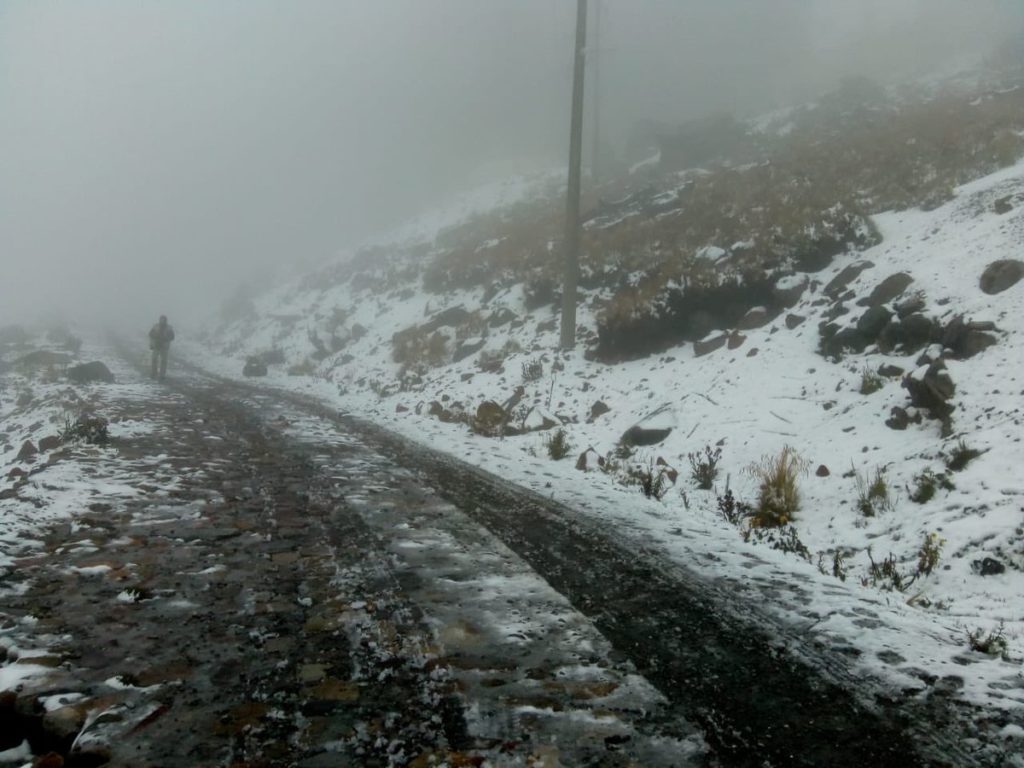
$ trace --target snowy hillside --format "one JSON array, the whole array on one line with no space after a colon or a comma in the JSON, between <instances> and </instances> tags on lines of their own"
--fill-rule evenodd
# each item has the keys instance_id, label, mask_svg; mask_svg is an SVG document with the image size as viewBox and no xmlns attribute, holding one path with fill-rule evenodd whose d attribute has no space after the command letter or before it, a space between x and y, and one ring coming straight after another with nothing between
<instances>
[{"instance_id":1,"label":"snowy hillside","mask_svg":"<svg viewBox=\"0 0 1024 768\"><path fill-rule=\"evenodd\" d=\"M753 304L749 271L737 280L735 321L639 355L602 353L602 325L608 318L609 286L594 282L580 307L580 350L557 351L557 304L530 280L424 291L424 265L407 252L307 276L260 299L250 316L213 332L195 353L225 376L267 372L267 383L317 394L347 411L433 445L597 517L639 545L669 552L679 563L725 581L826 646L849 650L859 670L899 684L910 695L927 695L939 682L967 701L1021 713L1024 691L1020 665L1024 652L1024 488L1021 431L1024 362L1024 161L952 189L947 202L847 220L844 248L824 266L791 262L762 273L769 304ZM699 253L690 263L717 268L742 263L755 244L739 241ZM781 459L792 462L791 488L800 497L788 508L772 503L769 478ZM1024 731L997 719L998 738L1017 739ZM648 210L676 198L662 191L642 201ZM627 288L643 286L643 274L618 274ZM693 175L674 175L676 190L684 190ZM477 242L475 254L495 246Z\"/></svg>"}]
</instances>

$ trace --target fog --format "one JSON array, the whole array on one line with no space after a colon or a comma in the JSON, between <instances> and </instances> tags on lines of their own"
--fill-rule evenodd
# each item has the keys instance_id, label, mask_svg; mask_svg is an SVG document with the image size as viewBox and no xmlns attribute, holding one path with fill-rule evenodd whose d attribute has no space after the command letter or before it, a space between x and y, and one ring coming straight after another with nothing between
<instances>
[{"instance_id":1,"label":"fog","mask_svg":"<svg viewBox=\"0 0 1024 768\"><path fill-rule=\"evenodd\" d=\"M6 0L0 11L0 323L58 316L144 325L163 312L181 326L206 318L237 285L285 278L484 181L565 165L575 3L570 0L93 0ZM853 73L894 81L951 68L982 54L1024 20L1016 0L604 0L599 42L590 50L600 59L601 131L613 147L622 147L639 121L672 123L723 109L745 116L812 97Z\"/></svg>"}]
</instances>

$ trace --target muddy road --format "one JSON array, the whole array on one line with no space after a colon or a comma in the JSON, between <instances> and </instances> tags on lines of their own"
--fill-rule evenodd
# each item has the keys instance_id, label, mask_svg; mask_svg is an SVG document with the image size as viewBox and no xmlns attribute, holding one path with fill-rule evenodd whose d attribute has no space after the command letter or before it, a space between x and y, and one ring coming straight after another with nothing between
<instances>
[{"instance_id":1,"label":"muddy road","mask_svg":"<svg viewBox=\"0 0 1024 768\"><path fill-rule=\"evenodd\" d=\"M3 628L51 672L40 682L0 701L0 751L28 739L35 754L60 753L69 765L194 766L898 766L975 764L929 714L889 701L864 702L841 660L814 656L796 633L768 622L755 608L553 502L510 486L500 479L298 396L211 379L195 371L151 388L154 396L112 404L111 417L159 422L162 428L114 445L128 466L176 478L169 488L154 481L151 494L127 503L97 498L72 521L52 528L45 549L4 574Z\"/></svg>"}]
</instances>

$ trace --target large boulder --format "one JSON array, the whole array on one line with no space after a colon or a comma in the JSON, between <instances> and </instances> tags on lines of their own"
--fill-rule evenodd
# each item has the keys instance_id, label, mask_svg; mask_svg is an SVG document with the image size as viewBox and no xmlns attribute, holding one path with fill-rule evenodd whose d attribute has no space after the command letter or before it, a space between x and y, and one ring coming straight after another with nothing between
<instances>
[{"instance_id":1,"label":"large boulder","mask_svg":"<svg viewBox=\"0 0 1024 768\"><path fill-rule=\"evenodd\" d=\"M627 430L620 438L620 444L630 447L639 447L659 444L665 440L671 433L675 425L675 414L668 405L663 405Z\"/></svg>"},{"instance_id":2,"label":"large boulder","mask_svg":"<svg viewBox=\"0 0 1024 768\"><path fill-rule=\"evenodd\" d=\"M930 416L942 422L944 435L951 432L954 407L950 401L955 393L955 386L946 369L945 362L940 359L914 371L903 379L903 387L908 390L912 405L928 412Z\"/></svg>"},{"instance_id":3,"label":"large boulder","mask_svg":"<svg viewBox=\"0 0 1024 768\"><path fill-rule=\"evenodd\" d=\"M102 361L93 361L68 368L66 372L67 378L75 383L82 384L99 382L106 383L114 383L115 379L114 376L107 366Z\"/></svg>"},{"instance_id":4,"label":"large boulder","mask_svg":"<svg viewBox=\"0 0 1024 768\"><path fill-rule=\"evenodd\" d=\"M994 295L1000 293L1008 289L1024 278L1024 262L1015 259L997 260L988 265L983 272L980 279L980 288L985 294Z\"/></svg>"},{"instance_id":5,"label":"large boulder","mask_svg":"<svg viewBox=\"0 0 1024 768\"><path fill-rule=\"evenodd\" d=\"M842 291L864 271L874 266L873 262L867 261L859 261L842 269L824 288L822 293L833 299L839 296Z\"/></svg>"},{"instance_id":6,"label":"large boulder","mask_svg":"<svg viewBox=\"0 0 1024 768\"><path fill-rule=\"evenodd\" d=\"M863 306L876 307L890 302L904 293L905 291L914 281L909 274L900 272L889 276L876 286L868 297L857 303Z\"/></svg>"},{"instance_id":7,"label":"large boulder","mask_svg":"<svg viewBox=\"0 0 1024 768\"><path fill-rule=\"evenodd\" d=\"M888 325L892 315L885 307L878 305L871 306L857 321L856 326L857 332L865 339L871 341L877 339L883 330Z\"/></svg>"},{"instance_id":8,"label":"large boulder","mask_svg":"<svg viewBox=\"0 0 1024 768\"><path fill-rule=\"evenodd\" d=\"M772 320L772 315L766 307L758 306L750 309L744 315L736 324L737 330L750 330L762 327Z\"/></svg>"}]
</instances>

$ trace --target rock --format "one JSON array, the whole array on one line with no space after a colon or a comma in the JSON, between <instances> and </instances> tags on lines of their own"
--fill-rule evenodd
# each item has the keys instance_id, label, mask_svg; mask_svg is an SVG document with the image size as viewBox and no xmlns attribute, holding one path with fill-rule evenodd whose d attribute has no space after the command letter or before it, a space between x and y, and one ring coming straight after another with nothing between
<instances>
[{"instance_id":1,"label":"rock","mask_svg":"<svg viewBox=\"0 0 1024 768\"><path fill-rule=\"evenodd\" d=\"M890 364L884 364L879 367L878 372L879 375L887 378L897 378L901 376L905 373L904 369L898 366Z\"/></svg>"},{"instance_id":2,"label":"rock","mask_svg":"<svg viewBox=\"0 0 1024 768\"><path fill-rule=\"evenodd\" d=\"M757 356L759 349L755 347L750 349L747 354L747 357L750 358Z\"/></svg>"},{"instance_id":3,"label":"rock","mask_svg":"<svg viewBox=\"0 0 1024 768\"><path fill-rule=\"evenodd\" d=\"M948 374L944 362L940 359L903 378L903 385L909 392L912 405L926 411L934 418L943 422L944 433L951 430L951 420L954 409L949 401L955 393L955 386Z\"/></svg>"},{"instance_id":4,"label":"rock","mask_svg":"<svg viewBox=\"0 0 1024 768\"><path fill-rule=\"evenodd\" d=\"M773 296L776 306L788 309L796 305L806 290L809 284L808 278L804 277L802 281L793 283L793 278L779 280L773 288Z\"/></svg>"},{"instance_id":5,"label":"rock","mask_svg":"<svg viewBox=\"0 0 1024 768\"><path fill-rule=\"evenodd\" d=\"M44 732L60 746L62 752L68 752L75 738L81 730L85 723L86 715L84 710L75 706L65 706L45 713L42 719L42 725Z\"/></svg>"},{"instance_id":6,"label":"rock","mask_svg":"<svg viewBox=\"0 0 1024 768\"><path fill-rule=\"evenodd\" d=\"M872 262L868 261L860 261L846 267L837 274L823 289L823 293L831 298L838 296L846 287L850 283L854 280L864 271L874 266Z\"/></svg>"},{"instance_id":7,"label":"rock","mask_svg":"<svg viewBox=\"0 0 1024 768\"><path fill-rule=\"evenodd\" d=\"M28 473L24 469L20 467L14 467L9 471L7 475L7 479L12 480L18 480L27 477Z\"/></svg>"},{"instance_id":8,"label":"rock","mask_svg":"<svg viewBox=\"0 0 1024 768\"><path fill-rule=\"evenodd\" d=\"M699 341L694 342L693 347L695 357L703 356L711 353L723 347L726 343L728 339L728 334L723 334Z\"/></svg>"},{"instance_id":9,"label":"rock","mask_svg":"<svg viewBox=\"0 0 1024 768\"><path fill-rule=\"evenodd\" d=\"M845 352L853 352L858 354L864 351L870 342L855 328L843 328L829 336L823 335L821 345L822 353L827 357L840 358ZM826 326L822 333L830 333L830 327Z\"/></svg>"},{"instance_id":10,"label":"rock","mask_svg":"<svg viewBox=\"0 0 1024 768\"><path fill-rule=\"evenodd\" d=\"M762 327L770 321L772 316L766 308L761 306L751 308L736 324L737 330L750 330Z\"/></svg>"},{"instance_id":11,"label":"rock","mask_svg":"<svg viewBox=\"0 0 1024 768\"><path fill-rule=\"evenodd\" d=\"M911 354L921 349L934 341L939 335L939 327L938 322L919 313L913 313L896 322L890 323L879 336L879 342L883 350L894 349L898 347L906 354Z\"/></svg>"},{"instance_id":12,"label":"rock","mask_svg":"<svg viewBox=\"0 0 1024 768\"><path fill-rule=\"evenodd\" d=\"M998 339L984 330L994 328L994 324L984 323L966 322L961 314L953 318L942 331L941 344L952 352L955 359L968 359L996 344Z\"/></svg>"},{"instance_id":13,"label":"rock","mask_svg":"<svg viewBox=\"0 0 1024 768\"><path fill-rule=\"evenodd\" d=\"M38 451L37 447L33 444L31 440L26 440L22 445L17 456L17 461L26 461L32 459L37 455Z\"/></svg>"},{"instance_id":14,"label":"rock","mask_svg":"<svg viewBox=\"0 0 1024 768\"><path fill-rule=\"evenodd\" d=\"M999 575L1005 572L1006 568L1004 564L995 558L990 557L986 557L980 560L976 560L972 562L972 568L978 575L983 576Z\"/></svg>"},{"instance_id":15,"label":"rock","mask_svg":"<svg viewBox=\"0 0 1024 768\"><path fill-rule=\"evenodd\" d=\"M895 305L895 309L898 317L902 320L908 316L922 311L925 307L926 303L923 295L918 293Z\"/></svg>"},{"instance_id":16,"label":"rock","mask_svg":"<svg viewBox=\"0 0 1024 768\"><path fill-rule=\"evenodd\" d=\"M746 341L747 337L737 331L734 331L728 336L727 345L728 350L734 350L740 347Z\"/></svg>"},{"instance_id":17,"label":"rock","mask_svg":"<svg viewBox=\"0 0 1024 768\"><path fill-rule=\"evenodd\" d=\"M576 469L582 471L591 471L599 468L603 468L606 460L591 447L580 454L576 463Z\"/></svg>"},{"instance_id":18,"label":"rock","mask_svg":"<svg viewBox=\"0 0 1024 768\"><path fill-rule=\"evenodd\" d=\"M478 407L471 426L476 433L491 436L499 435L508 418L506 411L496 402L488 400L481 403Z\"/></svg>"},{"instance_id":19,"label":"rock","mask_svg":"<svg viewBox=\"0 0 1024 768\"><path fill-rule=\"evenodd\" d=\"M831 475L830 471L826 465L822 464L818 466L818 467L815 473L817 477L827 477Z\"/></svg>"},{"instance_id":20,"label":"rock","mask_svg":"<svg viewBox=\"0 0 1024 768\"><path fill-rule=\"evenodd\" d=\"M998 199L993 202L993 210L996 214L1003 215L1013 210L1012 200L1014 195L1010 194Z\"/></svg>"},{"instance_id":21,"label":"rock","mask_svg":"<svg viewBox=\"0 0 1024 768\"><path fill-rule=\"evenodd\" d=\"M911 417L907 410L894 405L890 412L890 418L886 420L885 425L891 429L899 431L906 430L910 424L918 424L922 421L919 413L915 413L914 417Z\"/></svg>"},{"instance_id":22,"label":"rock","mask_svg":"<svg viewBox=\"0 0 1024 768\"><path fill-rule=\"evenodd\" d=\"M873 305L857 320L856 326L857 332L865 339L869 341L873 341L877 339L888 324L892 314L885 307L878 305Z\"/></svg>"},{"instance_id":23,"label":"rock","mask_svg":"<svg viewBox=\"0 0 1024 768\"><path fill-rule=\"evenodd\" d=\"M21 393L20 393L16 401L16 405L23 408L29 405L33 402L34 397L31 391L27 390Z\"/></svg>"},{"instance_id":24,"label":"rock","mask_svg":"<svg viewBox=\"0 0 1024 768\"><path fill-rule=\"evenodd\" d=\"M1024 262L1015 259L997 260L988 265L983 272L980 279L980 290L989 295L995 295L1008 289L1024 278Z\"/></svg>"},{"instance_id":25,"label":"rock","mask_svg":"<svg viewBox=\"0 0 1024 768\"><path fill-rule=\"evenodd\" d=\"M62 768L65 764L63 756L56 752L51 752L35 758L32 764L32 768Z\"/></svg>"},{"instance_id":26,"label":"rock","mask_svg":"<svg viewBox=\"0 0 1024 768\"><path fill-rule=\"evenodd\" d=\"M625 432L620 439L620 443L627 446L647 446L657 444L665 440L672 431L675 423L675 418L674 414L668 405L663 405L655 410Z\"/></svg>"},{"instance_id":27,"label":"rock","mask_svg":"<svg viewBox=\"0 0 1024 768\"><path fill-rule=\"evenodd\" d=\"M425 333L430 333L442 327L451 326L460 326L465 324L472 318L472 314L461 306L456 306L444 310L432 316L426 323L418 328Z\"/></svg>"},{"instance_id":28,"label":"rock","mask_svg":"<svg viewBox=\"0 0 1024 768\"><path fill-rule=\"evenodd\" d=\"M268 368L265 362L258 356L249 356L246 360L243 370L243 375L247 377L261 377L266 376L268 372Z\"/></svg>"},{"instance_id":29,"label":"rock","mask_svg":"<svg viewBox=\"0 0 1024 768\"><path fill-rule=\"evenodd\" d=\"M61 438L55 435L50 435L44 437L39 440L38 449L41 452L48 452L57 448L61 445Z\"/></svg>"},{"instance_id":30,"label":"rock","mask_svg":"<svg viewBox=\"0 0 1024 768\"><path fill-rule=\"evenodd\" d=\"M905 291L914 281L909 274L900 272L889 276L875 287L869 296L857 302L860 306L876 307L890 302L904 293Z\"/></svg>"},{"instance_id":31,"label":"rock","mask_svg":"<svg viewBox=\"0 0 1024 768\"><path fill-rule=\"evenodd\" d=\"M597 418L611 410L607 404L599 400L593 404L590 410L590 414L587 420L590 423L594 422Z\"/></svg>"},{"instance_id":32,"label":"rock","mask_svg":"<svg viewBox=\"0 0 1024 768\"><path fill-rule=\"evenodd\" d=\"M801 325L806 319L805 317L794 313L788 313L785 319L785 324L788 330L792 330Z\"/></svg>"},{"instance_id":33,"label":"rock","mask_svg":"<svg viewBox=\"0 0 1024 768\"><path fill-rule=\"evenodd\" d=\"M472 338L460 342L453 352L453 362L458 362L474 354L482 349L486 342L484 338Z\"/></svg>"},{"instance_id":34,"label":"rock","mask_svg":"<svg viewBox=\"0 0 1024 768\"><path fill-rule=\"evenodd\" d=\"M408 411L408 407L400 403L396 405L395 412L398 413L404 413Z\"/></svg>"}]
</instances>

